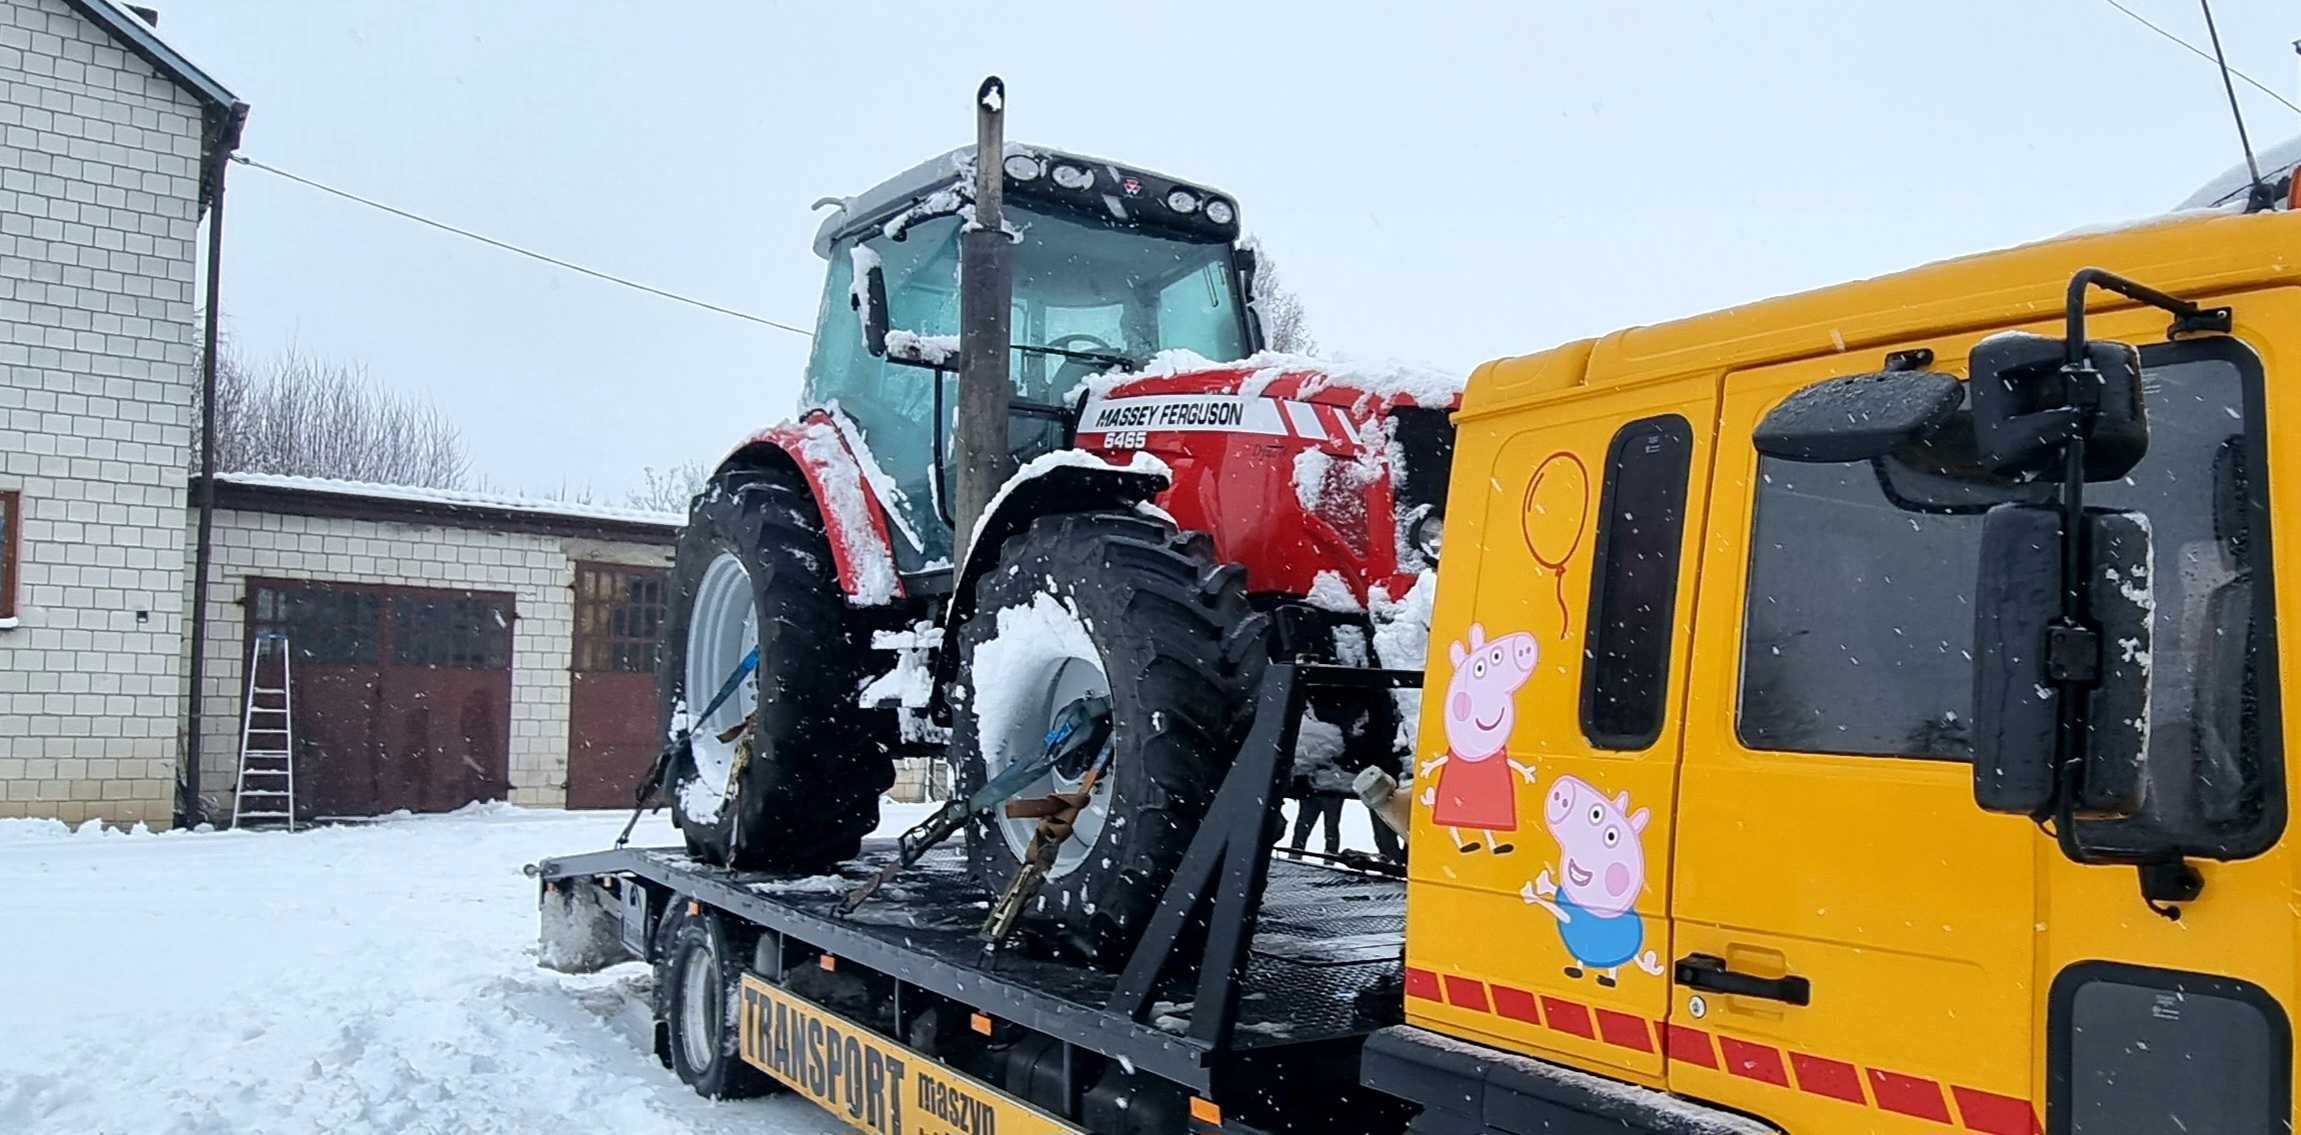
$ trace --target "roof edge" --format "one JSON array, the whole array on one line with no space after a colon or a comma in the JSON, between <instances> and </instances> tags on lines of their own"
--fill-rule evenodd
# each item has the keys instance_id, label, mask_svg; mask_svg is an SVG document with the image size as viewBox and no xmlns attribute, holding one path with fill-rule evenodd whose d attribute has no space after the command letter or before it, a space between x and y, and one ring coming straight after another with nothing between
<instances>
[{"instance_id":1,"label":"roof edge","mask_svg":"<svg viewBox=\"0 0 2301 1135\"><path fill-rule=\"evenodd\" d=\"M132 52L142 58L202 103L214 115L229 115L236 106L244 116L245 104L229 90L162 40L151 26L108 0L64 0L65 4L105 30Z\"/></svg>"},{"instance_id":2,"label":"roof edge","mask_svg":"<svg viewBox=\"0 0 2301 1135\"><path fill-rule=\"evenodd\" d=\"M214 482L216 508L322 518L409 524L517 534L605 540L671 547L677 540L679 524L562 514L484 504L422 500L300 486L241 482L220 474ZM190 477L190 494L195 500L204 478Z\"/></svg>"}]
</instances>

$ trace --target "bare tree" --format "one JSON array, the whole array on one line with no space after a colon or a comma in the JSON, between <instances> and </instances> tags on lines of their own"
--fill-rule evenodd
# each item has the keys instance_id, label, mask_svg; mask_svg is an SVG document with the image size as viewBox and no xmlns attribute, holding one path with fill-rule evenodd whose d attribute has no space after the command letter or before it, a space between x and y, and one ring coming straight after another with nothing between
<instances>
[{"instance_id":1,"label":"bare tree","mask_svg":"<svg viewBox=\"0 0 2301 1135\"><path fill-rule=\"evenodd\" d=\"M388 389L371 379L362 365L312 357L291 346L263 364L253 364L227 349L219 351L217 370L216 435L218 469L228 472L256 472L451 489L464 487L470 471L461 431L427 399Z\"/></svg>"},{"instance_id":2,"label":"bare tree","mask_svg":"<svg viewBox=\"0 0 2301 1135\"><path fill-rule=\"evenodd\" d=\"M642 467L642 486L628 493L625 502L629 507L654 511L683 514L688 511L693 497L707 484L713 471L711 466L703 461L691 459L665 468Z\"/></svg>"},{"instance_id":3,"label":"bare tree","mask_svg":"<svg viewBox=\"0 0 2301 1135\"><path fill-rule=\"evenodd\" d=\"M1257 237L1249 237L1244 244L1256 253L1257 262L1252 303L1261 323L1267 348L1276 351L1298 354L1314 354L1318 348L1317 342L1310 330L1303 302L1284 282L1277 266Z\"/></svg>"}]
</instances>

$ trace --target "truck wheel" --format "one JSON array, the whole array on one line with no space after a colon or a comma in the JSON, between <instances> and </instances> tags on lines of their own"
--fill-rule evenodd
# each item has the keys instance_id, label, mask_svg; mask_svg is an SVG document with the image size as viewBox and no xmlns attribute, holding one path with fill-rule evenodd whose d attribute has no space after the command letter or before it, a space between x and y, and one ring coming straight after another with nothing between
<instances>
[{"instance_id":1,"label":"truck wheel","mask_svg":"<svg viewBox=\"0 0 2301 1135\"><path fill-rule=\"evenodd\" d=\"M707 1099L735 1099L762 1095L777 1086L771 1078L740 1060L736 1007L742 964L717 916L680 914L657 966L660 1003L664 1005L671 1065L681 1080Z\"/></svg>"},{"instance_id":2,"label":"truck wheel","mask_svg":"<svg viewBox=\"0 0 2301 1135\"><path fill-rule=\"evenodd\" d=\"M669 784L676 818L691 853L712 863L779 873L821 873L852 857L877 822L877 801L895 775L882 737L855 701L867 667L867 644L848 620L821 514L803 478L793 469L724 470L697 496L678 544L667 611L660 685L664 720L673 724L704 709L753 646L761 653L757 671L716 711L690 722L690 743ZM720 740L756 713L749 737Z\"/></svg>"},{"instance_id":3,"label":"truck wheel","mask_svg":"<svg viewBox=\"0 0 2301 1135\"><path fill-rule=\"evenodd\" d=\"M1014 761L1038 754L1055 715L1077 697L1103 693L1113 703L1113 755L1029 910L1025 925L1074 955L1105 963L1122 960L1147 922L1220 783L1241 734L1245 705L1265 661L1264 618L1248 607L1242 567L1216 564L1207 535L1178 533L1170 523L1129 512L1095 512L1042 517L1003 546L997 564L975 583L976 611L958 634L965 697L955 699L953 746L960 792L972 791ZM967 836L977 879L998 894L1017 874L1038 820L978 817ZM1085 769L1057 770L1022 791L1023 798L1077 789Z\"/></svg>"}]
</instances>

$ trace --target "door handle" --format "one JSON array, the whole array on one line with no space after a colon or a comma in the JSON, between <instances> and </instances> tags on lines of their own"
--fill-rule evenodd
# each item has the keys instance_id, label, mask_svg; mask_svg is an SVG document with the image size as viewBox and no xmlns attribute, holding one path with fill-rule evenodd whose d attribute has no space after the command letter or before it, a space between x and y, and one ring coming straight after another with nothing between
<instances>
[{"instance_id":1,"label":"door handle","mask_svg":"<svg viewBox=\"0 0 2301 1135\"><path fill-rule=\"evenodd\" d=\"M1674 969L1676 982L1687 987L1724 994L1769 999L1799 1006L1810 1005L1811 983L1805 976L1787 975L1780 978L1765 978L1729 969L1724 959L1708 954L1693 954L1676 961Z\"/></svg>"}]
</instances>

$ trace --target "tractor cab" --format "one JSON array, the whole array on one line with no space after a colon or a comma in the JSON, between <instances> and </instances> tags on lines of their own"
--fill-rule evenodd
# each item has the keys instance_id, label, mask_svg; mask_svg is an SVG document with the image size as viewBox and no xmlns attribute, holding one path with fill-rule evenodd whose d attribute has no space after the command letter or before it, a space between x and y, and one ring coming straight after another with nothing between
<instances>
[{"instance_id":1,"label":"tractor cab","mask_svg":"<svg viewBox=\"0 0 2301 1135\"><path fill-rule=\"evenodd\" d=\"M1004 146L1004 224L1012 239L1010 312L1013 456L1019 463L1066 446L1088 377L1140 367L1164 350L1184 350L1211 360L1242 359L1258 345L1247 301L1253 254L1237 247L1238 206L1222 192L1109 162L1021 144ZM819 230L814 247L829 266L806 377L805 401L846 415L898 497L885 502L905 536L891 541L898 569L907 574L942 568L951 557L956 454L947 437L959 387L961 233L973 219L974 146L952 150L840 204ZM875 272L884 298L882 342L870 342L869 299Z\"/></svg>"}]
</instances>

